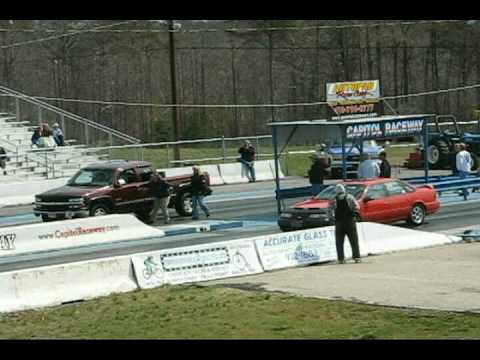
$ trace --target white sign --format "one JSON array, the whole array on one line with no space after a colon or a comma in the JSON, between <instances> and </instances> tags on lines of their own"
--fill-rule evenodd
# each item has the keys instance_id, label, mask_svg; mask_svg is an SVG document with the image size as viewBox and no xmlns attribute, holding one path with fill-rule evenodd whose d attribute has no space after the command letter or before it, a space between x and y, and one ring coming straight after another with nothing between
<instances>
[{"instance_id":1,"label":"white sign","mask_svg":"<svg viewBox=\"0 0 480 360\"><path fill-rule=\"evenodd\" d=\"M380 97L380 93L379 80L364 80L366 81L347 82L331 83L327 83L326 87L327 97L327 101L330 105L349 104L363 102L377 102Z\"/></svg>"},{"instance_id":2,"label":"white sign","mask_svg":"<svg viewBox=\"0 0 480 360\"><path fill-rule=\"evenodd\" d=\"M260 258L262 264L265 270L270 270L305 265L327 261L336 260L337 257L335 243L335 230L333 225L327 227L270 235L257 238L255 242ZM348 257L347 248L344 254Z\"/></svg>"},{"instance_id":3,"label":"white sign","mask_svg":"<svg viewBox=\"0 0 480 360\"><path fill-rule=\"evenodd\" d=\"M0 257L42 251L50 251L81 246L96 245L103 243L110 243L145 238L165 237L164 231L144 224L133 215L127 214L115 214L99 217L94 217L25 225L0 228Z\"/></svg>"},{"instance_id":4,"label":"white sign","mask_svg":"<svg viewBox=\"0 0 480 360\"><path fill-rule=\"evenodd\" d=\"M176 284L205 281L229 277L261 273L263 270L257 256L253 240L239 240L178 248L131 256L138 283L141 288L149 288L156 287L166 284Z\"/></svg>"}]
</instances>

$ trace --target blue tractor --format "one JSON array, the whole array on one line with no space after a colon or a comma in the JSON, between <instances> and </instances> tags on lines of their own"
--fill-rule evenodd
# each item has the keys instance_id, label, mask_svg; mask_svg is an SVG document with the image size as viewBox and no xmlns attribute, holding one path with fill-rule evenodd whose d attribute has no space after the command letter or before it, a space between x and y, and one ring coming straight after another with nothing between
<instances>
[{"instance_id":1,"label":"blue tractor","mask_svg":"<svg viewBox=\"0 0 480 360\"><path fill-rule=\"evenodd\" d=\"M430 169L454 169L456 152L455 145L461 143L465 143L472 156L474 164L472 170L478 169L479 164L478 157L480 154L480 123L477 121L468 122L469 125L476 124L476 129L471 129L479 133L466 132L462 132L454 115L440 115L435 117L435 122L428 125L435 128L435 132L429 132L428 140L427 157ZM441 120L446 119L450 121Z\"/></svg>"}]
</instances>

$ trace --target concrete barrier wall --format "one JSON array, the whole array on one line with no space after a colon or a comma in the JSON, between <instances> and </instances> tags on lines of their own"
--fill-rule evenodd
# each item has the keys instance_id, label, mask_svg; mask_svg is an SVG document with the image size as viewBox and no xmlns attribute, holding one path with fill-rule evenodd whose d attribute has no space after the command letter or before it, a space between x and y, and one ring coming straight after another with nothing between
<instances>
[{"instance_id":1,"label":"concrete barrier wall","mask_svg":"<svg viewBox=\"0 0 480 360\"><path fill-rule=\"evenodd\" d=\"M160 286L164 284L177 284L206 281L211 280L259 273L263 272L255 248L254 242L250 239L244 240L238 240L197 245L164 250L133 255L132 260L137 280L141 288L150 288Z\"/></svg>"},{"instance_id":2,"label":"concrete barrier wall","mask_svg":"<svg viewBox=\"0 0 480 360\"><path fill-rule=\"evenodd\" d=\"M200 168L202 172L206 172L209 174L210 180L210 185L214 186L215 185L224 185L225 183L223 179L220 174L219 167L219 165L214 164L216 165L201 165Z\"/></svg>"},{"instance_id":3,"label":"concrete barrier wall","mask_svg":"<svg viewBox=\"0 0 480 360\"><path fill-rule=\"evenodd\" d=\"M166 177L172 177L189 175L193 175L193 171L191 166L187 166L189 167L166 168L162 169L157 169L157 173L161 171L165 172Z\"/></svg>"},{"instance_id":4,"label":"concrete barrier wall","mask_svg":"<svg viewBox=\"0 0 480 360\"><path fill-rule=\"evenodd\" d=\"M48 251L81 246L103 243L107 243L144 238L161 237L166 235L162 230L146 225L134 216L128 214L126 215L111 215L99 217L93 217L82 219L69 220L19 226L5 227L0 228L0 238L5 242L9 245L0 247L0 257L40 251Z\"/></svg>"},{"instance_id":5,"label":"concrete barrier wall","mask_svg":"<svg viewBox=\"0 0 480 360\"><path fill-rule=\"evenodd\" d=\"M275 161L273 160L268 160L270 165L271 170L273 178L274 180L275 178ZM278 162L279 172L279 177L280 179L284 179L285 177L282 171L280 162Z\"/></svg>"},{"instance_id":6,"label":"concrete barrier wall","mask_svg":"<svg viewBox=\"0 0 480 360\"><path fill-rule=\"evenodd\" d=\"M254 167L255 165L256 180L259 181L263 181L272 180L275 178L274 174L271 169L270 162L269 160L263 160L261 161L256 161Z\"/></svg>"},{"instance_id":7,"label":"concrete barrier wall","mask_svg":"<svg viewBox=\"0 0 480 360\"><path fill-rule=\"evenodd\" d=\"M220 174L225 184L248 183L248 178L242 169L242 163L228 163L226 164L219 164Z\"/></svg>"},{"instance_id":8,"label":"concrete barrier wall","mask_svg":"<svg viewBox=\"0 0 480 360\"><path fill-rule=\"evenodd\" d=\"M334 226L269 235L218 243L205 244L104 259L9 272L0 273L0 312L6 312L23 310L104 296L117 292L124 292L163 285L205 281L229 277L260 273L264 271L335 260L336 256L334 233ZM443 234L437 234L374 223L358 223L360 247L362 256L452 243L456 241ZM349 242L345 239L345 258L352 257ZM152 267L147 269L146 260Z\"/></svg>"},{"instance_id":9,"label":"concrete barrier wall","mask_svg":"<svg viewBox=\"0 0 480 360\"><path fill-rule=\"evenodd\" d=\"M59 178L59 179L32 181L28 181L13 183L0 184L0 207L19 204L30 204L34 202L35 195L67 184L68 178Z\"/></svg>"},{"instance_id":10,"label":"concrete barrier wall","mask_svg":"<svg viewBox=\"0 0 480 360\"><path fill-rule=\"evenodd\" d=\"M376 223L366 222L357 224L357 230L361 241L360 246L363 253L372 254L379 254L404 250L409 250L427 247L447 244L455 242L452 238L444 234L434 233Z\"/></svg>"},{"instance_id":11,"label":"concrete barrier wall","mask_svg":"<svg viewBox=\"0 0 480 360\"><path fill-rule=\"evenodd\" d=\"M128 292L138 289L131 263L130 256L122 256L122 257L103 259L37 268L10 272L0 273L0 312L8 312L25 310L58 305L63 303L90 299L117 293Z\"/></svg>"}]
</instances>

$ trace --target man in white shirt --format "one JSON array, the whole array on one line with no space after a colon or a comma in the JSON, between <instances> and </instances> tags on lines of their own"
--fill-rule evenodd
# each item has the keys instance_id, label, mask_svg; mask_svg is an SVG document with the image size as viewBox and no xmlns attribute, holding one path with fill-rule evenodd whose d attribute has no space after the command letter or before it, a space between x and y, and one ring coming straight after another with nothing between
<instances>
[{"instance_id":1,"label":"man in white shirt","mask_svg":"<svg viewBox=\"0 0 480 360\"><path fill-rule=\"evenodd\" d=\"M473 161L470 153L466 149L466 143L460 143L459 146L460 151L456 154L456 168L461 179L466 179L469 174L473 165ZM463 195L466 201L469 194L467 189L463 189Z\"/></svg>"},{"instance_id":2,"label":"man in white shirt","mask_svg":"<svg viewBox=\"0 0 480 360\"><path fill-rule=\"evenodd\" d=\"M362 159L363 161L359 164L358 173L358 178L361 179L367 179L379 177L380 173L380 167L377 160L372 160L370 154L362 154Z\"/></svg>"}]
</instances>

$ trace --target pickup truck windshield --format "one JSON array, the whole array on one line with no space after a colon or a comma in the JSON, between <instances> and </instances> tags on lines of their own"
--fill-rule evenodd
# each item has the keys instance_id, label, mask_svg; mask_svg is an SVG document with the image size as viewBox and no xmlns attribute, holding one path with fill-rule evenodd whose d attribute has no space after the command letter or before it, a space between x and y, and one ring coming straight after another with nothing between
<instances>
[{"instance_id":1,"label":"pickup truck windshield","mask_svg":"<svg viewBox=\"0 0 480 360\"><path fill-rule=\"evenodd\" d=\"M335 185L331 185L326 188L320 192L317 196L314 197L317 199L332 200L334 199L336 194L335 191ZM361 196L365 189L365 185L356 185L352 184L350 185L346 185L345 188L347 192L348 193L352 195L357 199Z\"/></svg>"},{"instance_id":2,"label":"pickup truck windshield","mask_svg":"<svg viewBox=\"0 0 480 360\"><path fill-rule=\"evenodd\" d=\"M105 186L112 185L113 181L113 170L109 169L81 169L69 182L69 186Z\"/></svg>"}]
</instances>

